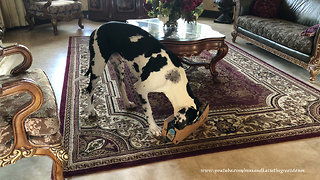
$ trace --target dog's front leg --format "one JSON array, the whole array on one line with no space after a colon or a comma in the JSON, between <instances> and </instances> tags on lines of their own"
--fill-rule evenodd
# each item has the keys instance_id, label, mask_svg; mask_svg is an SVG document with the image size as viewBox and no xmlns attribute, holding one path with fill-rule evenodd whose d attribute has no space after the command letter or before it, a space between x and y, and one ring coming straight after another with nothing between
<instances>
[{"instance_id":1,"label":"dog's front leg","mask_svg":"<svg viewBox=\"0 0 320 180\"><path fill-rule=\"evenodd\" d=\"M90 81L92 89L91 90L89 93L88 104L86 112L88 113L88 117L90 118L98 116L97 115L96 111L95 111L93 103L94 91L97 85L97 83L99 79L100 78L96 78L96 79L91 80L91 83Z\"/></svg>"},{"instance_id":2,"label":"dog's front leg","mask_svg":"<svg viewBox=\"0 0 320 180\"><path fill-rule=\"evenodd\" d=\"M152 135L159 136L161 135L161 130L159 126L157 126L153 117L152 109L151 108L147 95L145 95L139 94L140 99L141 99L143 111L144 111L149 125L149 131L150 131Z\"/></svg>"},{"instance_id":3,"label":"dog's front leg","mask_svg":"<svg viewBox=\"0 0 320 180\"><path fill-rule=\"evenodd\" d=\"M139 84L141 83L136 83L135 85L135 89L138 94L141 101L143 110L146 116L149 126L149 130L152 135L157 136L161 136L161 131L160 127L156 124L154 119L153 116L152 110L148 99L148 92L143 92L142 89L144 88L139 88Z\"/></svg>"}]
</instances>

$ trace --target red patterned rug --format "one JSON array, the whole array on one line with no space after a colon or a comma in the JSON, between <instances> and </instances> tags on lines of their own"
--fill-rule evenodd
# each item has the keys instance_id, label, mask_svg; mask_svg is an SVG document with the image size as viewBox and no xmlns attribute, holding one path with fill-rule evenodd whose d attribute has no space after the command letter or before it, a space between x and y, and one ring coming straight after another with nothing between
<instances>
[{"instance_id":1,"label":"red patterned rug","mask_svg":"<svg viewBox=\"0 0 320 180\"><path fill-rule=\"evenodd\" d=\"M64 136L64 145L69 154L69 162L64 171L65 177L103 170L107 170L132 166L153 162L245 147L265 144L316 136L320 136L320 91L301 82L267 64L229 43L229 51L226 57L216 65L220 75L213 80L208 70L203 68L187 69L188 80L194 93L202 102L210 103L210 110L208 120L199 128L178 145L168 142L164 142L154 138L147 133L148 126L145 117L139 107L134 111L128 111L124 108L118 88L115 74L112 68L107 67L97 90L94 100L99 116L98 120L88 120L83 112L86 105L87 95L83 92L88 82L88 78L78 81L73 80L82 75L87 71L89 58L88 45L89 37L70 37L66 70L60 110ZM158 125L162 127L163 119L172 114L172 108L169 102L163 94L151 93L150 97L155 117ZM132 90L128 89L129 99L139 103L137 95ZM132 85L135 81L127 72L127 84ZM199 56L193 59L198 60Z\"/></svg>"}]
</instances>

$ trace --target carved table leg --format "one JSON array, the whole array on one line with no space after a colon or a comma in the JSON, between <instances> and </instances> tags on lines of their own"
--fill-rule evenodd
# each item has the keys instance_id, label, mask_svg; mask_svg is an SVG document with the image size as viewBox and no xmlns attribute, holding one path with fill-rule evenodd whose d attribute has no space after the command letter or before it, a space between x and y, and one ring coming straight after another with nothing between
<instances>
[{"instance_id":1,"label":"carved table leg","mask_svg":"<svg viewBox=\"0 0 320 180\"><path fill-rule=\"evenodd\" d=\"M210 64L210 71L212 75L213 76L217 76L218 74L218 73L215 68L217 62L221 60L228 52L228 46L224 43L218 50L217 54L213 56L211 61Z\"/></svg>"},{"instance_id":2,"label":"carved table leg","mask_svg":"<svg viewBox=\"0 0 320 180\"><path fill-rule=\"evenodd\" d=\"M27 22L29 25L29 30L32 30L34 27L34 23L32 19L32 15L31 15L28 13L27 12L25 18Z\"/></svg>"},{"instance_id":3,"label":"carved table leg","mask_svg":"<svg viewBox=\"0 0 320 180\"><path fill-rule=\"evenodd\" d=\"M54 35L57 35L58 34L57 25L57 19L53 18L51 19L51 23L53 27Z\"/></svg>"},{"instance_id":4,"label":"carved table leg","mask_svg":"<svg viewBox=\"0 0 320 180\"><path fill-rule=\"evenodd\" d=\"M237 34L236 30L232 32L231 31L232 38L232 42L235 43L236 39L238 34Z\"/></svg>"},{"instance_id":5,"label":"carved table leg","mask_svg":"<svg viewBox=\"0 0 320 180\"><path fill-rule=\"evenodd\" d=\"M68 155L61 145L59 145L59 146L47 148L41 148L37 149L36 155L45 156L46 156L50 157L53 161L53 166L52 164L53 169L52 170L53 180L64 180L63 173L63 169L67 163L68 159Z\"/></svg>"},{"instance_id":6,"label":"carved table leg","mask_svg":"<svg viewBox=\"0 0 320 180\"><path fill-rule=\"evenodd\" d=\"M315 81L316 79L316 77L319 73L320 75L320 37L319 35L317 41L315 51L313 58L312 56L308 65L308 69L310 73L310 81Z\"/></svg>"},{"instance_id":7,"label":"carved table leg","mask_svg":"<svg viewBox=\"0 0 320 180\"><path fill-rule=\"evenodd\" d=\"M308 69L309 67L310 77L310 81L315 81L316 79L316 77L319 73L320 75L320 65L309 65Z\"/></svg>"},{"instance_id":8,"label":"carved table leg","mask_svg":"<svg viewBox=\"0 0 320 180\"><path fill-rule=\"evenodd\" d=\"M82 30L84 27L82 23L84 16L83 18L83 14L82 13L79 17L78 21L78 25Z\"/></svg>"}]
</instances>

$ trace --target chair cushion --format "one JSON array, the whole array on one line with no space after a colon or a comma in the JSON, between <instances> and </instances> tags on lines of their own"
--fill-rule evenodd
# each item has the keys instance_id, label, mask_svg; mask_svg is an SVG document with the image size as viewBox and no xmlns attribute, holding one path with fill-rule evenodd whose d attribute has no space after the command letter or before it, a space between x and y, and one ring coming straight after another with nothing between
<instances>
[{"instance_id":1,"label":"chair cushion","mask_svg":"<svg viewBox=\"0 0 320 180\"><path fill-rule=\"evenodd\" d=\"M60 127L59 126L59 120L58 122L56 118L49 118L43 117L45 118L28 118L25 122L26 131L27 131L29 135L34 136L39 136L52 135L58 132Z\"/></svg>"},{"instance_id":2,"label":"chair cushion","mask_svg":"<svg viewBox=\"0 0 320 180\"><path fill-rule=\"evenodd\" d=\"M36 145L54 145L60 143L62 139L59 131L60 127L60 119L59 121L56 99L50 83L46 75L42 70L38 69L34 69L27 72L16 75L10 75L0 76L0 82L12 81L26 78L31 79L39 86L42 91L44 100L42 105L40 109L36 112L32 114L26 119L25 124L25 128L27 132L28 141ZM31 98L28 93L23 93L3 98L0 99L0 156L6 153L6 147L10 147L12 145L13 141L12 121L13 117L17 112L23 108L30 102Z\"/></svg>"},{"instance_id":3,"label":"chair cushion","mask_svg":"<svg viewBox=\"0 0 320 180\"><path fill-rule=\"evenodd\" d=\"M275 19L265 18L249 15L244 16L240 16L238 19L238 26L239 26L251 32L285 46L303 53L310 55L312 51L313 38L306 36L300 36L301 32L305 30L308 27L300 24L298 24L293 22L280 19Z\"/></svg>"},{"instance_id":4,"label":"chair cushion","mask_svg":"<svg viewBox=\"0 0 320 180\"><path fill-rule=\"evenodd\" d=\"M52 1L52 3L47 9L48 13L51 17L60 18L66 17L75 14L81 13L81 9L82 5L81 2L74 1L70 0L54 0L56 1ZM35 2L32 4L30 4L30 6L28 9L30 13L35 15L38 16L43 16L45 15L42 9L43 7L46 2L41 2L43 1L39 2Z\"/></svg>"},{"instance_id":5,"label":"chair cushion","mask_svg":"<svg viewBox=\"0 0 320 180\"><path fill-rule=\"evenodd\" d=\"M13 144L13 130L11 125L7 125L5 126L1 126L0 129L0 156L7 154L12 148ZM1 119L0 120L0 121L4 122Z\"/></svg>"}]
</instances>

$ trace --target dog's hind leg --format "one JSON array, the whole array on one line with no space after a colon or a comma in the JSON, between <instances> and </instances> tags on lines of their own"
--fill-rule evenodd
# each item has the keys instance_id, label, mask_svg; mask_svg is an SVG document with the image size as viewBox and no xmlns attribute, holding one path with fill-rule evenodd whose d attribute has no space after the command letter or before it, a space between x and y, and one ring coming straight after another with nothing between
<instances>
[{"instance_id":1,"label":"dog's hind leg","mask_svg":"<svg viewBox=\"0 0 320 180\"><path fill-rule=\"evenodd\" d=\"M125 63L120 55L116 54L115 53L112 57L111 55L110 61L114 68L114 71L115 69L119 81L119 85L121 93L123 97L122 98L124 102L125 107L128 109L132 109L136 107L136 104L130 101L128 98L126 91L126 86L124 82L125 74Z\"/></svg>"},{"instance_id":2,"label":"dog's hind leg","mask_svg":"<svg viewBox=\"0 0 320 180\"><path fill-rule=\"evenodd\" d=\"M87 103L88 101L87 111L89 118L92 117L96 117L97 115L97 114L94 108L93 101L95 87L97 86L97 83L99 79L97 78L91 80L90 78L90 84L91 82L92 89L89 93L89 97Z\"/></svg>"},{"instance_id":3,"label":"dog's hind leg","mask_svg":"<svg viewBox=\"0 0 320 180\"><path fill-rule=\"evenodd\" d=\"M124 80L125 76L124 78L125 69L124 64L126 63L122 62L120 64L119 70L120 68L119 80L120 78L120 86L121 92L123 96L124 103L127 109L132 109L136 107L136 104L135 103L130 101L128 98L126 91L126 86L124 82Z\"/></svg>"},{"instance_id":4,"label":"dog's hind leg","mask_svg":"<svg viewBox=\"0 0 320 180\"><path fill-rule=\"evenodd\" d=\"M99 54L94 58L93 62L94 62L91 67L92 69L92 71L90 75L90 79L89 84L87 88L87 92L89 93L88 104L87 108L87 112L89 116L95 116L97 115L93 105L93 101L94 91L100 78L102 75L103 74L106 63L103 57Z\"/></svg>"}]
</instances>

